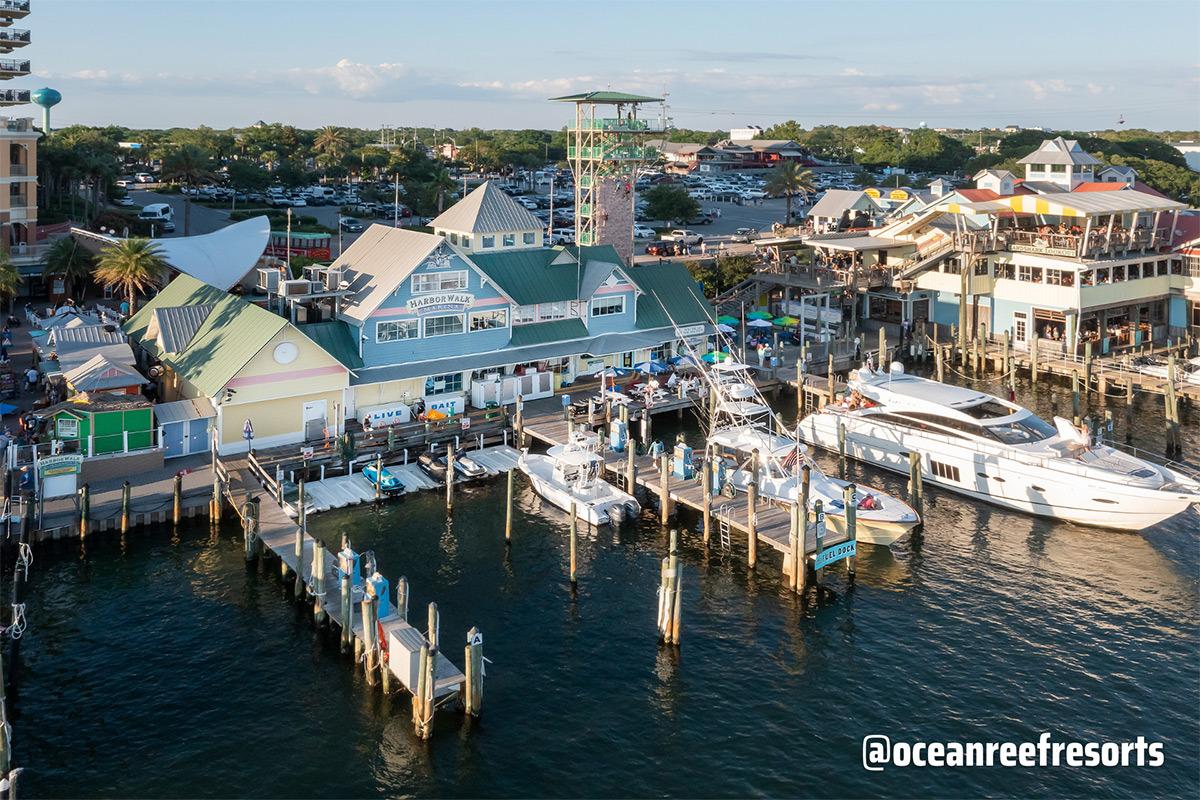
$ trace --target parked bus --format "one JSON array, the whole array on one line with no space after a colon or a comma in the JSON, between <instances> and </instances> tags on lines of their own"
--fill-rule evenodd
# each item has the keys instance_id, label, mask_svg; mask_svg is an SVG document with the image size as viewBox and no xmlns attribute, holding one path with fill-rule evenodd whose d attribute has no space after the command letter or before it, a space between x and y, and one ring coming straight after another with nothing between
<instances>
[{"instance_id":1,"label":"parked bus","mask_svg":"<svg viewBox=\"0 0 1200 800\"><path fill-rule=\"evenodd\" d=\"M326 261L330 259L332 235L328 233L305 233L295 232L291 233L290 246L287 231L271 231L268 244L265 251L266 255L285 259L289 252L293 256L304 256L315 261Z\"/></svg>"}]
</instances>

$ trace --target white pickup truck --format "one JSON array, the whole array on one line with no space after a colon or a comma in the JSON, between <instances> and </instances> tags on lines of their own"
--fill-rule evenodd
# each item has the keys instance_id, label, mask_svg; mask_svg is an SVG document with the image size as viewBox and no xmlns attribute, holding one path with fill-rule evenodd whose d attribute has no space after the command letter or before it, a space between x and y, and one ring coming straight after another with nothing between
<instances>
[{"instance_id":1,"label":"white pickup truck","mask_svg":"<svg viewBox=\"0 0 1200 800\"><path fill-rule=\"evenodd\" d=\"M661 236L663 241L680 242L687 245L696 245L703 242L703 237L699 234L691 230L685 229L675 229Z\"/></svg>"}]
</instances>

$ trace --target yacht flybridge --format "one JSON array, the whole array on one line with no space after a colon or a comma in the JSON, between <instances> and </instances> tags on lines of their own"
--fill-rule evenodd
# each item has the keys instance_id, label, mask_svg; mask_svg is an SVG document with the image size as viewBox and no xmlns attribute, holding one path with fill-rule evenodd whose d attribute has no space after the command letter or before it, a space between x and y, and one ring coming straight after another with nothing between
<instances>
[{"instance_id":1,"label":"yacht flybridge","mask_svg":"<svg viewBox=\"0 0 1200 800\"><path fill-rule=\"evenodd\" d=\"M734 467L728 474L727 483L733 490L745 491L751 480L757 480L761 497L785 504L795 504L801 496L801 467L807 464L810 468L809 507L813 509L818 500L822 502L828 527L840 533L845 531L844 489L849 483L828 476L810 459L803 443L776 426L772 432L773 413L751 378L747 365L725 360L706 371L714 396L709 421L708 446ZM868 487L856 487L855 498L858 540L864 543L887 546L900 539L919 523L919 515L902 500Z\"/></svg>"},{"instance_id":2,"label":"yacht flybridge","mask_svg":"<svg viewBox=\"0 0 1200 800\"><path fill-rule=\"evenodd\" d=\"M635 517L640 511L640 505L634 497L603 481L604 462L598 451L598 437L593 434L575 432L566 444L553 446L543 455L522 452L517 466L527 475L536 492L554 505L596 526Z\"/></svg>"},{"instance_id":3,"label":"yacht flybridge","mask_svg":"<svg viewBox=\"0 0 1200 800\"><path fill-rule=\"evenodd\" d=\"M1053 426L1021 406L973 389L948 385L906 373L897 362L887 371L863 368L851 373L848 399L808 416L800 425L800 437L809 443L836 451L839 424L845 425L846 455L905 473L909 471L909 452L921 453L923 479L969 496L1033 514L1106 528L1141 530L1171 517L1200 502L1200 485L1195 476L1133 456L1110 446L1095 443L1067 420L1055 416Z\"/></svg>"}]
</instances>

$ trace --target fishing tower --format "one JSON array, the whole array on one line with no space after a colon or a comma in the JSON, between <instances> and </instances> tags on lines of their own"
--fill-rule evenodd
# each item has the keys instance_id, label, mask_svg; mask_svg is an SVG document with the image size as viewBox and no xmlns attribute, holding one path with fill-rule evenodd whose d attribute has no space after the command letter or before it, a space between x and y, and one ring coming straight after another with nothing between
<instances>
[{"instance_id":1,"label":"fishing tower","mask_svg":"<svg viewBox=\"0 0 1200 800\"><path fill-rule=\"evenodd\" d=\"M632 261L635 200L635 183L638 169L646 162L657 158L657 150L644 145L645 134L664 130L663 99L612 91L595 91L553 98L553 101L574 103L575 107L574 126L568 128L567 158L573 172L575 187L575 227L576 243L581 246L608 244L613 246L626 263ZM639 118L640 107L650 103L659 104L659 119Z\"/></svg>"}]
</instances>

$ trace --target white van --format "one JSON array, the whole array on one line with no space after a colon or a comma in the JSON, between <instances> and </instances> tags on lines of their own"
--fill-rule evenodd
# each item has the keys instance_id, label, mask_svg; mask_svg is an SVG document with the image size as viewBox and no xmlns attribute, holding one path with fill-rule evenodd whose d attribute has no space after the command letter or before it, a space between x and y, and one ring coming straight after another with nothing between
<instances>
[{"instance_id":1,"label":"white van","mask_svg":"<svg viewBox=\"0 0 1200 800\"><path fill-rule=\"evenodd\" d=\"M153 203L144 206L139 213L138 218L158 226L164 231L171 232L175 230L173 215L173 209L168 203Z\"/></svg>"}]
</instances>

